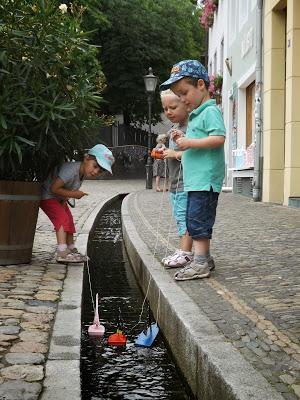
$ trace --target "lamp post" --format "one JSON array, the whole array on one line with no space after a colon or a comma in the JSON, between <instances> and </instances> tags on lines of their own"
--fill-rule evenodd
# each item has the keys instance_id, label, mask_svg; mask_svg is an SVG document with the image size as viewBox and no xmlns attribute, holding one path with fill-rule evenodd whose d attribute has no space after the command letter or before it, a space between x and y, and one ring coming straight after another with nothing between
<instances>
[{"instance_id":1,"label":"lamp post","mask_svg":"<svg viewBox=\"0 0 300 400\"><path fill-rule=\"evenodd\" d=\"M150 155L151 153L152 141L151 120L152 118L151 113L151 109L153 98L155 91L157 83L158 78L153 75L152 67L149 67L148 74L144 76L145 89L147 94L148 104L148 123L149 127L148 132L148 154L146 168L146 189L152 189L152 180L153 176L152 163L152 159Z\"/></svg>"}]
</instances>

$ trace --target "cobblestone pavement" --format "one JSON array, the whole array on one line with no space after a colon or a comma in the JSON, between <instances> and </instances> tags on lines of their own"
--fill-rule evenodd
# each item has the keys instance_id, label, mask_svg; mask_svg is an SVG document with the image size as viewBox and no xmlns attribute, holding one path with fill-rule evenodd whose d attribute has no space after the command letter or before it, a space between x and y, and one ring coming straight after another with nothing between
<instances>
[{"instance_id":1,"label":"cobblestone pavement","mask_svg":"<svg viewBox=\"0 0 300 400\"><path fill-rule=\"evenodd\" d=\"M37 227L31 264L0 266L0 400L37 400L41 391L44 374L44 366L49 348L49 343L57 306L63 287L63 282L67 272L67 265L57 264L54 257L56 245L55 236L51 224L44 214L40 211ZM102 181L88 181L84 182L82 189L89 194L78 201L73 211L74 218L78 234L84 223L97 204L118 193L127 193L145 188L145 181L116 181L104 180Z\"/></svg>"},{"instance_id":2,"label":"cobblestone pavement","mask_svg":"<svg viewBox=\"0 0 300 400\"><path fill-rule=\"evenodd\" d=\"M216 264L216 270L209 279L179 282L184 291L196 302L204 313L214 322L227 341L231 342L254 367L288 400L300 399L300 274L299 270L300 252L300 210L281 206L254 202L250 199L224 192L220 197L212 247L212 251ZM144 190L135 194L132 199L131 216L142 238L160 259L174 250L178 242L175 225L171 217L169 201L166 193L156 193ZM174 270L168 272L174 275Z\"/></svg>"},{"instance_id":3,"label":"cobblestone pavement","mask_svg":"<svg viewBox=\"0 0 300 400\"><path fill-rule=\"evenodd\" d=\"M248 199L230 194L221 194L212 250L216 263L216 270L210 279L182 282L178 283L216 325L225 338L233 344L253 366L259 370L287 400L300 399L300 287L298 266L300 258L300 210L285 207L252 202ZM0 266L0 400L37 400L42 389L45 362L57 306L68 267L54 262L55 236L45 214L40 213L36 232L32 263L24 265ZM142 238L153 249L156 243L157 258L165 257L167 244L171 252L176 246L178 241L174 222L171 216L169 201L166 194L143 189L145 185L144 181L104 181L86 181L82 189L90 194L78 201L73 213L78 232L97 204L118 193L127 193L139 190L133 197L131 215Z\"/></svg>"}]
</instances>

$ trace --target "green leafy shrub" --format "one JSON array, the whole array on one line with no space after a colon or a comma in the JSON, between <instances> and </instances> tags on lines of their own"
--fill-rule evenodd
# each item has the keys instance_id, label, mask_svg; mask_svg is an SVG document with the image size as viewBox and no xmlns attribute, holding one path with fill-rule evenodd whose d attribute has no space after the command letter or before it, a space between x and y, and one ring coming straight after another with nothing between
<instances>
[{"instance_id":1,"label":"green leafy shrub","mask_svg":"<svg viewBox=\"0 0 300 400\"><path fill-rule=\"evenodd\" d=\"M223 79L222 75L217 74L214 79L214 82L215 88L220 90L222 89Z\"/></svg>"},{"instance_id":2,"label":"green leafy shrub","mask_svg":"<svg viewBox=\"0 0 300 400\"><path fill-rule=\"evenodd\" d=\"M82 31L82 18L85 8L75 3L71 4L71 8L52 0L42 0L35 2L20 0L2 0L0 6L0 180L19 180L23 181L42 180L51 168L62 161L66 157L73 158L75 150L86 148L94 131L105 123L105 117L101 115L100 108L102 100L101 95L105 82L101 67L97 60L97 50L88 42L88 35Z\"/></svg>"}]
</instances>

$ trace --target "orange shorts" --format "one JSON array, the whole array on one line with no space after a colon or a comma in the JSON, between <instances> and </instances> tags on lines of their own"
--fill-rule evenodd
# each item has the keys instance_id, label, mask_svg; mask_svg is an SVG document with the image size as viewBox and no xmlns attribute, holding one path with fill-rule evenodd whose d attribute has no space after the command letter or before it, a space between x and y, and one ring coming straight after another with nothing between
<instances>
[{"instance_id":1,"label":"orange shorts","mask_svg":"<svg viewBox=\"0 0 300 400\"><path fill-rule=\"evenodd\" d=\"M64 231L71 234L76 233L73 217L68 206L66 202L61 203L56 199L51 199L41 200L40 207L50 219L54 226L55 231L57 231L63 226Z\"/></svg>"}]
</instances>

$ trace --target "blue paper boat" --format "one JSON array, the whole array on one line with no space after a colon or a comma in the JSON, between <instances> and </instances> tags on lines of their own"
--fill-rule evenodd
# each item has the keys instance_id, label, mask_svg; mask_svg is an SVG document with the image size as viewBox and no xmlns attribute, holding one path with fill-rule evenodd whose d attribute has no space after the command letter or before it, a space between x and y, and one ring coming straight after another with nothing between
<instances>
[{"instance_id":1,"label":"blue paper boat","mask_svg":"<svg viewBox=\"0 0 300 400\"><path fill-rule=\"evenodd\" d=\"M147 329L147 330L145 333L144 331L140 333L135 341L135 346L151 347L159 331L159 327L158 327L157 323L152 323Z\"/></svg>"}]
</instances>

